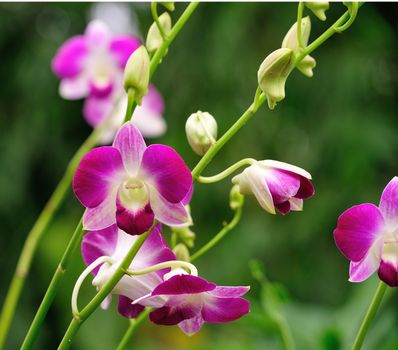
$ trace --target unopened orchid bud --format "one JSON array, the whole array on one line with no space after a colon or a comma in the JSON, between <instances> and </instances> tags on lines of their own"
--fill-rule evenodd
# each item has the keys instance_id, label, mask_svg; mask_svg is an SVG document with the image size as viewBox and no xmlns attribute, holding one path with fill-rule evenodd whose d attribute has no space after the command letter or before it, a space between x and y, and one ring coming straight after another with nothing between
<instances>
[{"instance_id":1,"label":"unopened orchid bud","mask_svg":"<svg viewBox=\"0 0 398 350\"><path fill-rule=\"evenodd\" d=\"M186 245L179 243L174 247L173 251L176 257L176 260L187 261L191 260L190 259L190 254Z\"/></svg>"},{"instance_id":2,"label":"unopened orchid bud","mask_svg":"<svg viewBox=\"0 0 398 350\"><path fill-rule=\"evenodd\" d=\"M300 48L298 40L297 25L297 21L290 29L284 38L282 44L282 48L287 48L292 49L295 55L300 54ZM298 70L308 77L313 77L313 69L316 65L316 62L314 58L308 55L297 64ZM306 17L301 20L301 43L304 49L307 46L309 39L311 28L311 22L309 16Z\"/></svg>"},{"instance_id":3,"label":"unopened orchid bud","mask_svg":"<svg viewBox=\"0 0 398 350\"><path fill-rule=\"evenodd\" d=\"M160 2L158 3L165 7L168 11L173 12L175 9L175 3L173 2Z\"/></svg>"},{"instance_id":4,"label":"unopened orchid bud","mask_svg":"<svg viewBox=\"0 0 398 350\"><path fill-rule=\"evenodd\" d=\"M196 234L187 227L173 227L172 230L178 237L187 247L192 248L194 245L194 241L196 237Z\"/></svg>"},{"instance_id":5,"label":"unopened orchid bud","mask_svg":"<svg viewBox=\"0 0 398 350\"><path fill-rule=\"evenodd\" d=\"M329 9L329 2L327 1L318 1L314 2L305 2L306 7L312 11L316 17L322 21L325 21L326 19L325 11Z\"/></svg>"},{"instance_id":6,"label":"unopened orchid bud","mask_svg":"<svg viewBox=\"0 0 398 350\"><path fill-rule=\"evenodd\" d=\"M148 52L152 53L153 52L157 50L162 44L163 43L163 39L156 22L154 22L149 29L146 41L146 45ZM168 12L164 12L163 14L159 16L159 21L164 32L167 36L170 33L171 29L171 18Z\"/></svg>"},{"instance_id":7,"label":"unopened orchid bud","mask_svg":"<svg viewBox=\"0 0 398 350\"><path fill-rule=\"evenodd\" d=\"M241 207L243 207L242 206L244 202L244 197L240 192L239 184L238 186L237 184L233 186L230 192L230 201L229 203L232 210L235 210Z\"/></svg>"},{"instance_id":8,"label":"unopened orchid bud","mask_svg":"<svg viewBox=\"0 0 398 350\"><path fill-rule=\"evenodd\" d=\"M146 95L148 91L149 79L149 70L150 62L148 52L144 46L140 46L139 48L135 50L128 60L125 68L124 75L124 89L128 92L133 90L135 94L135 102L140 106L142 98Z\"/></svg>"},{"instance_id":9,"label":"unopened orchid bud","mask_svg":"<svg viewBox=\"0 0 398 350\"><path fill-rule=\"evenodd\" d=\"M192 149L199 155L204 155L211 146L215 141L217 137L217 123L215 119L212 115L207 112L199 111L190 115L186 122L185 129L188 141Z\"/></svg>"},{"instance_id":10,"label":"unopened orchid bud","mask_svg":"<svg viewBox=\"0 0 398 350\"><path fill-rule=\"evenodd\" d=\"M294 55L293 51L288 48L280 48L267 56L260 66L258 73L258 82L262 91L266 94L269 108L273 110L277 103L285 98L285 82L293 67Z\"/></svg>"}]
</instances>

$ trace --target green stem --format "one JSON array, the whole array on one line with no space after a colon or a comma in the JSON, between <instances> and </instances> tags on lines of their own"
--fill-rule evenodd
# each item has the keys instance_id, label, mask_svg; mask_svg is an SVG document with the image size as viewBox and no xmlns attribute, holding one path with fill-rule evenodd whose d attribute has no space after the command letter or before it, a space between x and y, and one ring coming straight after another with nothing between
<instances>
[{"instance_id":1,"label":"green stem","mask_svg":"<svg viewBox=\"0 0 398 350\"><path fill-rule=\"evenodd\" d=\"M302 36L301 31L302 33L302 27L301 22L302 24L302 18L305 5L304 2L299 2L297 14L297 39L299 47L299 48L303 48Z\"/></svg>"},{"instance_id":2,"label":"green stem","mask_svg":"<svg viewBox=\"0 0 398 350\"><path fill-rule=\"evenodd\" d=\"M69 190L71 181L74 173L80 161L87 152L96 145L104 129L101 127L94 130L80 147L71 160L63 176L28 235L19 258L15 272L5 299L0 318L0 350L4 347L5 340L14 315L17 304L27 276L29 272L34 254L37 248L38 244L42 238L45 231L52 218L60 206Z\"/></svg>"},{"instance_id":3,"label":"green stem","mask_svg":"<svg viewBox=\"0 0 398 350\"><path fill-rule=\"evenodd\" d=\"M115 350L122 350L126 349L134 334L137 328L146 318L149 314L152 309L150 308L146 308L136 319L132 319L131 318L129 327L123 337L118 346Z\"/></svg>"},{"instance_id":4,"label":"green stem","mask_svg":"<svg viewBox=\"0 0 398 350\"><path fill-rule=\"evenodd\" d=\"M387 288L387 286L384 282L380 281L372 300L370 305L363 320L352 347L352 350L360 350L363 343L369 327L376 313L384 295Z\"/></svg>"},{"instance_id":5,"label":"green stem","mask_svg":"<svg viewBox=\"0 0 398 350\"><path fill-rule=\"evenodd\" d=\"M167 38L163 42L152 58L150 64L150 77L151 77L164 56L168 48L191 15L199 4L199 2L191 2L187 7L183 13L173 27L170 32Z\"/></svg>"},{"instance_id":6,"label":"green stem","mask_svg":"<svg viewBox=\"0 0 398 350\"><path fill-rule=\"evenodd\" d=\"M255 161L257 160L250 158L246 158L239 161L226 169L220 173L216 175L208 177L200 176L197 177L197 181L201 183L205 183L207 184L217 182L227 177L240 168L244 166L249 166L257 162Z\"/></svg>"},{"instance_id":7,"label":"green stem","mask_svg":"<svg viewBox=\"0 0 398 350\"><path fill-rule=\"evenodd\" d=\"M237 225L241 218L242 211L242 207L238 207L235 211L235 213L233 219L218 232L208 243L193 254L190 259L191 262L195 260L204 254L209 250L215 246L221 239Z\"/></svg>"},{"instance_id":8,"label":"green stem","mask_svg":"<svg viewBox=\"0 0 398 350\"><path fill-rule=\"evenodd\" d=\"M131 120L133 114L136 107L135 100L135 90L133 89L129 89L127 94L128 100L127 104L126 111L123 123L127 122L127 121Z\"/></svg>"},{"instance_id":9,"label":"green stem","mask_svg":"<svg viewBox=\"0 0 398 350\"><path fill-rule=\"evenodd\" d=\"M56 294L57 289L58 285L66 270L73 253L78 246L81 240L83 232L82 219L79 222L58 266L53 276L49 286L32 323L21 347L21 350L31 349L38 336L41 326L44 321L45 317L52 302Z\"/></svg>"},{"instance_id":10,"label":"green stem","mask_svg":"<svg viewBox=\"0 0 398 350\"><path fill-rule=\"evenodd\" d=\"M156 24L158 29L161 36L164 41L167 40L167 36L166 33L165 33L161 23L160 23L157 11L157 3L155 2L151 2L151 10L152 16Z\"/></svg>"},{"instance_id":11,"label":"green stem","mask_svg":"<svg viewBox=\"0 0 398 350\"><path fill-rule=\"evenodd\" d=\"M151 231L157 222L155 221L151 228L145 233L139 236L122 261L122 262L115 271L113 275L94 297L78 314L73 315L73 318L58 348L59 350L64 349L69 349L73 338L80 328L80 327L95 310L99 307L101 303L112 291L116 285L124 275L126 270L128 269L132 261L143 244Z\"/></svg>"}]
</instances>

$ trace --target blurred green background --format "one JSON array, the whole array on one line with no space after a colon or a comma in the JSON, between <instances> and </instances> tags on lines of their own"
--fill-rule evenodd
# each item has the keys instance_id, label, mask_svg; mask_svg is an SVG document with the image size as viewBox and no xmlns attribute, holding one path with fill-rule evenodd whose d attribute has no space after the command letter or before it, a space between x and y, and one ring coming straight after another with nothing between
<instances>
[{"instance_id":1,"label":"blurred green background","mask_svg":"<svg viewBox=\"0 0 398 350\"><path fill-rule=\"evenodd\" d=\"M376 276L360 285L348 283L348 263L335 247L332 234L338 215L349 206L363 202L377 203L382 190L389 180L398 173L398 89L397 4L371 3L363 6L353 26L341 35L335 35L311 55L318 61L314 77L309 80L296 71L289 77L286 88L287 98L272 112L264 106L226 147L220 152L205 172L209 176L242 158L276 159L304 167L312 173L317 196L305 202L304 212L273 216L263 212L253 198L247 198L242 223L214 249L196 262L202 276L221 285L251 285L252 313L237 322L223 325L207 325L195 336L187 337L176 327L161 327L145 323L131 344L131 349L283 349L279 325L288 325L297 349L345 349L349 347L377 284ZM0 199L0 303L3 299L26 235L62 175L68 160L91 131L82 117L82 101L64 101L58 95L58 81L50 69L50 62L57 48L70 36L81 33L94 13L104 13L119 24L126 22L126 15L131 18L131 26L144 35L152 22L148 4L123 4L120 11L98 8L96 4L0 4ZM295 21L297 4L292 3L205 3L200 5L173 44L154 77L154 82L165 98L168 132L163 138L148 141L174 146L192 168L199 159L189 148L184 133L184 123L189 114L199 109L208 111L218 119L220 133L224 132L252 101L257 83L257 69L267 54L279 47L285 33ZM18 307L6 349L18 349L61 255L83 209L71 193L40 245ZM198 248L208 241L231 215L228 205L230 180L217 184L196 186L192 207ZM70 321L70 297L73 284L83 267L80 254L76 254L42 330L36 349L51 349L56 347ZM82 328L73 345L73 349L114 349L129 323L118 315L113 305L108 311L98 310ZM391 291L369 333L364 349L398 349L397 295ZM332 3L326 24L312 16L312 40L345 11L344 5ZM254 258L265 267L268 283L261 283L253 277L249 263ZM95 291L87 282L81 301L88 301ZM172 16L175 20L186 5L178 3Z\"/></svg>"}]
</instances>

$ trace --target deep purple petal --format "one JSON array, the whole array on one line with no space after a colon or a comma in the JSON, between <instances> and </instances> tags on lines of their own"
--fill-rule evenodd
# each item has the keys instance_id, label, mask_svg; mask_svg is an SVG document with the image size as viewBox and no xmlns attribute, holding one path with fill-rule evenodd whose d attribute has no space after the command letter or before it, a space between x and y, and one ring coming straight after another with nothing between
<instances>
[{"instance_id":1,"label":"deep purple petal","mask_svg":"<svg viewBox=\"0 0 398 350\"><path fill-rule=\"evenodd\" d=\"M88 52L87 46L84 37L79 35L80 36L75 36L67 40L57 51L55 56L52 61L52 69L56 75L60 78L73 78L81 72L84 60Z\"/></svg>"},{"instance_id":2,"label":"deep purple petal","mask_svg":"<svg viewBox=\"0 0 398 350\"><path fill-rule=\"evenodd\" d=\"M105 98L110 96L114 88L114 85L112 81L108 81L104 83L98 84L98 83L94 81L90 81L89 83L90 95L99 98Z\"/></svg>"},{"instance_id":3,"label":"deep purple petal","mask_svg":"<svg viewBox=\"0 0 398 350\"><path fill-rule=\"evenodd\" d=\"M149 204L144 205L143 207L137 208L133 210L128 208L123 205L118 196L116 204L117 211L116 212L116 219L118 227L127 233L134 235L138 235L143 233L147 231L152 226L154 219L154 214Z\"/></svg>"},{"instance_id":4,"label":"deep purple petal","mask_svg":"<svg viewBox=\"0 0 398 350\"><path fill-rule=\"evenodd\" d=\"M315 190L313 185L311 181L308 179L302 176L300 176L300 187L298 191L294 197L296 198L303 199L307 199L311 197L315 194Z\"/></svg>"},{"instance_id":5,"label":"deep purple petal","mask_svg":"<svg viewBox=\"0 0 398 350\"><path fill-rule=\"evenodd\" d=\"M116 247L117 239L118 235L117 234L118 229L116 224L105 229L97 231L90 232L83 236L81 248L82 256L84 261L86 265L89 265L97 259L102 256L110 256L113 254ZM98 271L99 267L93 270L94 275L96 275Z\"/></svg>"},{"instance_id":6,"label":"deep purple petal","mask_svg":"<svg viewBox=\"0 0 398 350\"><path fill-rule=\"evenodd\" d=\"M380 279L392 287L398 287L398 243L387 242L383 246L382 250L381 257L380 267L378 273ZM392 240L396 240L393 238L392 236Z\"/></svg>"},{"instance_id":7,"label":"deep purple petal","mask_svg":"<svg viewBox=\"0 0 398 350\"><path fill-rule=\"evenodd\" d=\"M120 180L121 176L123 173L123 165L120 153L116 148L109 146L103 146L91 150L81 161L75 173L73 180L73 189L75 194L81 203L86 207L92 208L97 206L103 202Z\"/></svg>"},{"instance_id":8,"label":"deep purple petal","mask_svg":"<svg viewBox=\"0 0 398 350\"><path fill-rule=\"evenodd\" d=\"M127 122L120 128L116 136L114 141L113 146L119 150L123 160L124 165L127 171L132 175L136 175L140 165L142 157L146 148L145 142L140 132L131 122Z\"/></svg>"},{"instance_id":9,"label":"deep purple petal","mask_svg":"<svg viewBox=\"0 0 398 350\"><path fill-rule=\"evenodd\" d=\"M382 235L382 230L384 226L384 222L383 217L379 209L373 204L366 203L360 205L354 206L345 211L338 219L337 227L334 231L334 238L337 246L343 254L350 260L357 262L361 260L366 255L376 239Z\"/></svg>"},{"instance_id":10,"label":"deep purple petal","mask_svg":"<svg viewBox=\"0 0 398 350\"><path fill-rule=\"evenodd\" d=\"M101 204L94 208L87 208L84 214L83 219L83 229L90 231L101 230L110 226L116 224L116 191L112 194L101 203Z\"/></svg>"},{"instance_id":11,"label":"deep purple petal","mask_svg":"<svg viewBox=\"0 0 398 350\"><path fill-rule=\"evenodd\" d=\"M130 56L141 44L139 39L131 36L117 36L112 39L110 45L110 50L113 54L117 61L120 68L124 69L128 59Z\"/></svg>"},{"instance_id":12,"label":"deep purple petal","mask_svg":"<svg viewBox=\"0 0 398 350\"><path fill-rule=\"evenodd\" d=\"M150 145L144 152L140 171L140 175L144 180L148 179L150 182L160 193L166 200L172 203L177 203L184 199L192 185L192 176L189 169L183 160L175 150L170 147L163 145Z\"/></svg>"},{"instance_id":13,"label":"deep purple petal","mask_svg":"<svg viewBox=\"0 0 398 350\"><path fill-rule=\"evenodd\" d=\"M145 308L144 306L137 304L132 304L132 300L127 297L120 295L119 294L118 301L118 312L123 316L130 319L138 317L139 315Z\"/></svg>"},{"instance_id":14,"label":"deep purple petal","mask_svg":"<svg viewBox=\"0 0 398 350\"><path fill-rule=\"evenodd\" d=\"M230 298L239 297L245 294L250 290L250 286L240 286L236 287L226 286L218 286L208 293L216 297L223 298Z\"/></svg>"},{"instance_id":15,"label":"deep purple petal","mask_svg":"<svg viewBox=\"0 0 398 350\"><path fill-rule=\"evenodd\" d=\"M384 190L382 194L379 206L380 210L384 217L387 226L391 231L396 229L398 225L398 177L394 177L387 185Z\"/></svg>"},{"instance_id":16,"label":"deep purple petal","mask_svg":"<svg viewBox=\"0 0 398 350\"><path fill-rule=\"evenodd\" d=\"M213 290L217 287L214 283L210 283L202 278L190 275L175 275L161 284L156 287L152 292L152 296L161 295L168 295L191 294L195 294L209 291Z\"/></svg>"},{"instance_id":17,"label":"deep purple petal","mask_svg":"<svg viewBox=\"0 0 398 350\"><path fill-rule=\"evenodd\" d=\"M202 310L202 316L204 321L213 323L234 321L235 320L250 312L250 304L246 299L238 297L240 298L213 298L211 302L205 303Z\"/></svg>"},{"instance_id":18,"label":"deep purple petal","mask_svg":"<svg viewBox=\"0 0 398 350\"><path fill-rule=\"evenodd\" d=\"M156 218L162 223L171 226L186 226L192 222L190 214L182 203L170 203L157 192L153 187L150 191L150 205L154 213Z\"/></svg>"},{"instance_id":19,"label":"deep purple petal","mask_svg":"<svg viewBox=\"0 0 398 350\"><path fill-rule=\"evenodd\" d=\"M191 305L182 305L182 307L167 307L167 306L156 309L150 313L150 320L155 323L161 325L175 325L187 319L197 316L198 311L195 307L191 307Z\"/></svg>"},{"instance_id":20,"label":"deep purple petal","mask_svg":"<svg viewBox=\"0 0 398 350\"><path fill-rule=\"evenodd\" d=\"M188 335L191 336L198 332L201 328L204 322L204 321L201 315L200 315L180 322L178 325L183 332Z\"/></svg>"},{"instance_id":21,"label":"deep purple petal","mask_svg":"<svg viewBox=\"0 0 398 350\"><path fill-rule=\"evenodd\" d=\"M284 215L288 214L291 210L291 206L289 201L286 201L281 203L275 204L275 206L276 210L283 215Z\"/></svg>"},{"instance_id":22,"label":"deep purple petal","mask_svg":"<svg viewBox=\"0 0 398 350\"><path fill-rule=\"evenodd\" d=\"M296 195L300 187L300 176L296 174L283 170L276 169L272 169L267 171L266 176L266 181L274 202L276 204L282 203L288 201L292 197Z\"/></svg>"}]
</instances>

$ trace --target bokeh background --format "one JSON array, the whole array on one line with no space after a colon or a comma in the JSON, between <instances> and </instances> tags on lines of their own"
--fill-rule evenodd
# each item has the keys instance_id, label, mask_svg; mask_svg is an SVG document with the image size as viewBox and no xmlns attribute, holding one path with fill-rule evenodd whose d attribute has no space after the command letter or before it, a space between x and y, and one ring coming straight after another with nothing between
<instances>
[{"instance_id":1,"label":"bokeh background","mask_svg":"<svg viewBox=\"0 0 398 350\"><path fill-rule=\"evenodd\" d=\"M317 61L314 78L309 79L294 71L289 78L286 88L287 98L272 112L264 106L217 156L204 173L211 175L242 158L276 159L302 166L312 173L317 193L314 198L306 202L304 212L273 216L263 212L253 198L247 198L242 223L214 249L197 261L202 276L221 285L251 285L252 313L235 323L220 325L205 325L198 335L187 337L176 327L158 327L145 322L131 344L131 349L283 349L281 337L288 328L297 349L347 349L352 340L377 284L375 276L361 285L348 283L348 263L335 247L332 234L338 215L349 206L363 202L377 203L382 190L389 180L398 173L398 67L396 4L370 3L361 8L355 24L347 31L333 37L313 53ZM0 298L2 302L26 235L60 178L68 161L90 131L82 117L82 101L65 101L58 96L58 82L50 69L50 62L56 50L67 37L83 32L87 23L93 16L105 18L116 32L127 29L143 38L152 21L148 4L14 4L0 4L0 272ZM184 123L189 114L199 109L208 111L218 119L220 133L226 130L252 101L257 82L257 69L267 54L279 47L285 33L295 21L297 4L291 3L203 3L199 7L170 48L153 80L166 101L167 135L149 142L164 143L175 147L192 167L200 159L189 149L184 132ZM6 349L18 349L61 255L83 210L71 192L40 245L18 307ZM230 180L221 183L197 186L192 204L198 248L208 241L232 214L228 206ZM129 324L116 313L114 305L107 311L98 310L82 328L73 345L73 349L114 349ZM83 267L80 255L76 254L48 316L36 349L51 349L56 347L70 321L70 297L73 284ZM364 349L398 349L397 294L390 290L369 334ZM312 39L317 36L345 11L344 5L332 3L326 24L312 16ZM95 291L87 282L81 300L88 301ZM259 283L259 271L253 275L253 259L266 272ZM172 16L175 20L186 5L178 3Z\"/></svg>"}]
</instances>

